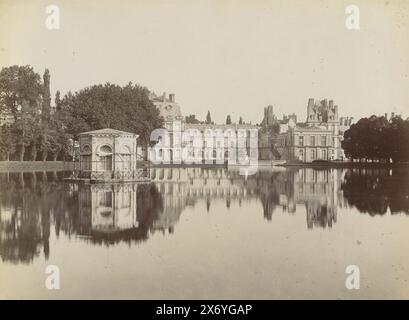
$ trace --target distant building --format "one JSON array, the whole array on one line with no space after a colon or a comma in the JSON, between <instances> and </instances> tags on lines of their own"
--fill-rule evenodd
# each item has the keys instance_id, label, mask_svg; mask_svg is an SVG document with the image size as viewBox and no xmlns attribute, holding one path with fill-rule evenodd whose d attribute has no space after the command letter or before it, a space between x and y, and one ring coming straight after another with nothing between
<instances>
[{"instance_id":1,"label":"distant building","mask_svg":"<svg viewBox=\"0 0 409 320\"><path fill-rule=\"evenodd\" d=\"M269 126L264 126L262 132L265 134L259 139L261 152L266 159L299 160L305 162L310 162L316 160L345 160L345 156L341 146L344 132L349 128L352 122L352 117L339 117L338 112L338 106L334 104L332 100L324 100L318 101L311 98L308 102L307 109L307 118L305 122L299 124L295 115L283 116L283 120L278 120L271 116L272 109L266 109L268 114L266 116L269 120L262 123L268 122ZM271 128L275 126L277 131L272 132Z\"/></svg>"},{"instance_id":2,"label":"distant building","mask_svg":"<svg viewBox=\"0 0 409 320\"><path fill-rule=\"evenodd\" d=\"M224 162L230 159L238 159L240 152L246 152L250 155L249 142L251 133L251 129L259 130L259 127L251 124L208 124L204 123L196 124L192 124L186 123L185 119L182 115L180 107L176 101L174 93L167 96L165 92L161 97L151 93L151 100L158 109L164 121L164 128L167 129L169 138L165 147L158 149L152 148L149 153L149 160L156 161L163 158L163 162L177 164L183 162L182 149L190 145L191 149L188 156L194 163L203 162L208 162L212 163L219 162ZM246 150L239 150L238 144L235 138L241 136L246 138ZM237 154L233 155L229 153L229 148L235 148ZM195 138L201 135L203 143L198 144Z\"/></svg>"}]
</instances>

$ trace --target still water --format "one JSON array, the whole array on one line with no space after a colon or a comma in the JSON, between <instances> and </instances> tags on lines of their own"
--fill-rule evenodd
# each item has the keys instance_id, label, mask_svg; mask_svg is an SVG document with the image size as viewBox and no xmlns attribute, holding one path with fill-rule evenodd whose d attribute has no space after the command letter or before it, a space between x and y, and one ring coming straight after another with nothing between
<instances>
[{"instance_id":1,"label":"still water","mask_svg":"<svg viewBox=\"0 0 409 320\"><path fill-rule=\"evenodd\" d=\"M236 170L192 168L151 168L152 183L115 185L106 184L80 185L63 182L64 172L16 173L0 173L0 298L61 298L212 299L246 299L329 298L333 299L390 298L409 298L409 169L316 170L312 169L264 169L244 178ZM360 290L348 290L345 285L347 265L358 265L360 272ZM45 285L47 265L56 265L60 271L60 290L48 290Z\"/></svg>"}]
</instances>

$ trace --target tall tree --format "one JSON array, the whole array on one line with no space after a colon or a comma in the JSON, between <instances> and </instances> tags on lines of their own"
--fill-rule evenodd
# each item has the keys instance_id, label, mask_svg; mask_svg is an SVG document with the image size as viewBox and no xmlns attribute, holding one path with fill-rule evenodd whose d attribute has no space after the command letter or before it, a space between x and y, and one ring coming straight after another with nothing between
<instances>
[{"instance_id":1,"label":"tall tree","mask_svg":"<svg viewBox=\"0 0 409 320\"><path fill-rule=\"evenodd\" d=\"M10 154L13 154L15 151L15 136L11 126L5 125L3 125L0 129L0 156L2 160L10 161Z\"/></svg>"},{"instance_id":2,"label":"tall tree","mask_svg":"<svg viewBox=\"0 0 409 320\"><path fill-rule=\"evenodd\" d=\"M240 115L239 122L239 124L242 125L243 123L243 119Z\"/></svg>"},{"instance_id":3,"label":"tall tree","mask_svg":"<svg viewBox=\"0 0 409 320\"><path fill-rule=\"evenodd\" d=\"M31 66L19 66L15 65L3 68L0 72L0 110L11 112L14 118L14 123L12 129L16 138L15 142L17 147L18 155L18 159L23 161L26 147L32 143L34 135L39 123L39 115L41 111L41 100L43 91L42 88L40 75L35 72Z\"/></svg>"},{"instance_id":4,"label":"tall tree","mask_svg":"<svg viewBox=\"0 0 409 320\"><path fill-rule=\"evenodd\" d=\"M212 124L212 120L211 117L210 112L209 110L206 116L206 124Z\"/></svg>"},{"instance_id":5,"label":"tall tree","mask_svg":"<svg viewBox=\"0 0 409 320\"><path fill-rule=\"evenodd\" d=\"M231 116L229 114L226 119L226 124L228 125L232 124Z\"/></svg>"},{"instance_id":6,"label":"tall tree","mask_svg":"<svg viewBox=\"0 0 409 320\"><path fill-rule=\"evenodd\" d=\"M61 99L60 92L61 91L57 90L55 96L55 104L56 112L59 112L61 109Z\"/></svg>"},{"instance_id":7,"label":"tall tree","mask_svg":"<svg viewBox=\"0 0 409 320\"><path fill-rule=\"evenodd\" d=\"M51 104L50 83L50 74L48 69L45 69L45 71L43 77L43 84L42 105L42 118L45 122L49 121L50 117Z\"/></svg>"}]
</instances>

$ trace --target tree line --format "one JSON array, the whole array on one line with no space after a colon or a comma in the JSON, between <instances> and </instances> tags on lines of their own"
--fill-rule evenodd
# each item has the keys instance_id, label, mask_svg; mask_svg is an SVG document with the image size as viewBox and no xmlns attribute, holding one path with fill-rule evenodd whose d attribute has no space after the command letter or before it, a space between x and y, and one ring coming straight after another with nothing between
<instances>
[{"instance_id":1,"label":"tree line","mask_svg":"<svg viewBox=\"0 0 409 320\"><path fill-rule=\"evenodd\" d=\"M3 68L0 72L0 115L3 119L0 128L0 160L33 160L64 160L71 156L74 147L73 143L81 132L100 129L108 127L119 130L132 132L140 134L139 143L146 146L149 142L149 134L155 128L162 126L162 120L158 111L150 100L148 89L131 83L121 86L109 83L90 86L73 93L69 92L62 97L58 90L55 95L54 106L51 105L50 80L49 70L45 70L43 77L36 73L31 66L19 66L15 65Z\"/></svg>"},{"instance_id":2,"label":"tree line","mask_svg":"<svg viewBox=\"0 0 409 320\"><path fill-rule=\"evenodd\" d=\"M214 124L211 117L210 111L208 111L206 117L205 121L201 121L198 119L197 119L195 114L190 114L190 115L185 117L185 122L189 124ZM225 123L227 124L225 125L229 125L233 124L231 117L231 115L227 115ZM243 120L243 119L240 115L238 123L240 125L246 124Z\"/></svg>"},{"instance_id":3,"label":"tree line","mask_svg":"<svg viewBox=\"0 0 409 320\"><path fill-rule=\"evenodd\" d=\"M354 161L391 162L396 163L409 161L409 118L405 120L400 116L394 116L389 119L385 116L376 116L374 115L368 118L362 118L357 123L352 125L349 129L345 131L342 146L347 157Z\"/></svg>"}]
</instances>

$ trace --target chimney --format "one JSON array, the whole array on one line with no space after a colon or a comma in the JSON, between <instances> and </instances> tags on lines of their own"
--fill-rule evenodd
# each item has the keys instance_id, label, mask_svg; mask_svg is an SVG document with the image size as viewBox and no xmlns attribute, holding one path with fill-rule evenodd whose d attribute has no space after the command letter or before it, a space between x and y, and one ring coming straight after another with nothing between
<instances>
[{"instance_id":1,"label":"chimney","mask_svg":"<svg viewBox=\"0 0 409 320\"><path fill-rule=\"evenodd\" d=\"M173 94L169 94L169 98L170 102L175 102L175 94L171 93Z\"/></svg>"}]
</instances>

